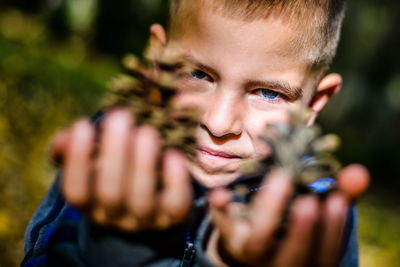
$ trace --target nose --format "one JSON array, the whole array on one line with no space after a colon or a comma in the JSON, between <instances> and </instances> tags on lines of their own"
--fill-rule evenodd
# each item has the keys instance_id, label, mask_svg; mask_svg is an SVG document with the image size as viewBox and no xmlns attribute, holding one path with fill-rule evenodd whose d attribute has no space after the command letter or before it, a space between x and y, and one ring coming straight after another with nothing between
<instances>
[{"instance_id":1,"label":"nose","mask_svg":"<svg viewBox=\"0 0 400 267\"><path fill-rule=\"evenodd\" d=\"M201 119L202 127L207 129L208 132L214 137L221 138L225 138L231 136L239 136L242 132L243 129L242 124L241 115L243 111L240 99L240 96L219 90L209 98L208 103Z\"/></svg>"}]
</instances>

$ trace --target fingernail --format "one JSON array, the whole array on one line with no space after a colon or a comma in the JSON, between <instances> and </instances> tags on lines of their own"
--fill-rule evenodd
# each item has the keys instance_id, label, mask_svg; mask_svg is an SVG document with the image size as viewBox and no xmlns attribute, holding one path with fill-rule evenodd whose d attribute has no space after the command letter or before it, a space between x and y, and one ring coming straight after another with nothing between
<instances>
[{"instance_id":1,"label":"fingernail","mask_svg":"<svg viewBox=\"0 0 400 267\"><path fill-rule=\"evenodd\" d=\"M86 119L82 119L78 121L77 121L74 126L73 129L73 135L81 139L88 138L86 137L90 136L90 124Z\"/></svg>"},{"instance_id":2,"label":"fingernail","mask_svg":"<svg viewBox=\"0 0 400 267\"><path fill-rule=\"evenodd\" d=\"M294 203L292 207L292 210L299 216L301 216L308 217L313 215L316 216L316 211L318 207L318 202L315 196L305 196L298 198L297 199Z\"/></svg>"},{"instance_id":3,"label":"fingernail","mask_svg":"<svg viewBox=\"0 0 400 267\"><path fill-rule=\"evenodd\" d=\"M172 158L176 159L178 158L180 160L184 159L184 152L183 154L180 150L173 148L172 149L168 149L166 152L167 156L174 157Z\"/></svg>"},{"instance_id":4,"label":"fingernail","mask_svg":"<svg viewBox=\"0 0 400 267\"><path fill-rule=\"evenodd\" d=\"M107 131L113 131L111 132L116 133L125 132L131 126L130 123L130 114L123 110L118 110L111 114L106 118L106 127Z\"/></svg>"},{"instance_id":5,"label":"fingernail","mask_svg":"<svg viewBox=\"0 0 400 267\"><path fill-rule=\"evenodd\" d=\"M118 110L109 114L108 119L116 123L126 122L129 118L130 116L128 112L124 110Z\"/></svg>"},{"instance_id":6,"label":"fingernail","mask_svg":"<svg viewBox=\"0 0 400 267\"><path fill-rule=\"evenodd\" d=\"M331 211L337 214L339 214L343 212L346 208L346 203L345 198L338 194L331 196L329 200L330 202L330 207Z\"/></svg>"}]
</instances>

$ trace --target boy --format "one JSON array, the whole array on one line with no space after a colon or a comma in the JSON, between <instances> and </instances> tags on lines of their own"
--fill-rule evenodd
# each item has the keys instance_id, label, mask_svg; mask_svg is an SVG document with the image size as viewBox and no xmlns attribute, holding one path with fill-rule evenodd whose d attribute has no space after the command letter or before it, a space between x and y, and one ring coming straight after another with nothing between
<instances>
[{"instance_id":1,"label":"boy","mask_svg":"<svg viewBox=\"0 0 400 267\"><path fill-rule=\"evenodd\" d=\"M114 110L101 117L102 134L97 155L92 159L95 129L88 121L82 120L57 136L52 147L52 154L64 156L62 179L57 182L33 219L26 235L26 257L22 266L214 266L336 266L357 266L357 254L352 215L346 220L349 203L365 190L368 178L365 169L356 165L347 167L339 175L339 191L321 201L314 196L302 196L295 199L290 210L286 235L276 238L282 216L293 189L288 175L282 171L272 172L265 180L266 190L260 190L253 198L247 215L241 214L238 205L232 202L228 187L233 183L247 183L240 171L245 161L270 155L269 148L258 139L266 124L287 121L287 109L309 107L313 113L307 124L312 124L329 99L341 89L341 77L337 74L324 75L335 53L344 10L344 0L294 0L290 1L246 0L171 0L170 23L167 34L159 24L151 26L150 47L151 59L156 62L172 49L193 66L194 70L177 82L178 94L175 100L177 105L195 106L201 110L200 122L196 130L198 145L197 154L188 163L180 152L173 150L160 153L160 138L155 130L148 126L137 127L126 110ZM207 195L208 207L204 204L205 191L211 192ZM211 224L204 218L211 213Z\"/></svg>"}]
</instances>

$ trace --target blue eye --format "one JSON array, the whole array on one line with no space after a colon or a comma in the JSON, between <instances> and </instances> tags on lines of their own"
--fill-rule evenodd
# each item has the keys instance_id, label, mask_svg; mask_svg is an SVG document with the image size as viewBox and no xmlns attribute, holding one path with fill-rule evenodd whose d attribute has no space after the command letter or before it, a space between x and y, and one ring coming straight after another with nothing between
<instances>
[{"instance_id":1,"label":"blue eye","mask_svg":"<svg viewBox=\"0 0 400 267\"><path fill-rule=\"evenodd\" d=\"M259 89L261 93L262 96L268 99L273 100L277 99L281 94L278 92L268 89Z\"/></svg>"},{"instance_id":2,"label":"blue eye","mask_svg":"<svg viewBox=\"0 0 400 267\"><path fill-rule=\"evenodd\" d=\"M200 70L193 70L195 71L191 72L191 74L193 78L201 80L209 77L210 76L206 73Z\"/></svg>"}]
</instances>

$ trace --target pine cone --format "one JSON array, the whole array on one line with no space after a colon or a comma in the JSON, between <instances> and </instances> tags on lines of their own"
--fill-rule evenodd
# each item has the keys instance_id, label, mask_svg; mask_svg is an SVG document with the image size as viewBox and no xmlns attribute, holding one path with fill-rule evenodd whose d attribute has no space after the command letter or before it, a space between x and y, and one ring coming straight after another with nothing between
<instances>
[{"instance_id":1,"label":"pine cone","mask_svg":"<svg viewBox=\"0 0 400 267\"><path fill-rule=\"evenodd\" d=\"M322 178L327 178L334 179L341 166L339 162L333 157L332 152L338 148L340 141L339 137L333 134L321 135L321 129L316 125L309 127L306 126L306 122L309 117L309 112L303 111L301 112L290 112L290 122L283 124L269 124L265 133L260 137L272 148L272 157L268 159L264 160L264 164L268 164L270 169L275 168L283 169L291 174L294 180L295 186L298 192L321 192L326 193L333 189L334 183L326 183L327 188L318 190L312 184L319 180L323 182L329 180L320 180Z\"/></svg>"},{"instance_id":2,"label":"pine cone","mask_svg":"<svg viewBox=\"0 0 400 267\"><path fill-rule=\"evenodd\" d=\"M196 109L180 108L173 105L172 100L176 93L175 89L172 85L176 74L183 68L182 64L175 63L171 60L168 62L158 62L156 66L148 67L143 64L133 55L127 55L123 60L123 65L125 69L125 73L119 75L111 81L110 85L112 93L106 101L107 108L120 107L124 107L130 110L137 125L151 125L159 131L162 137L163 145L163 149L174 148L182 150L190 154L195 153L195 128L198 123L197 115L198 113ZM156 78L151 76L157 76Z\"/></svg>"}]
</instances>

